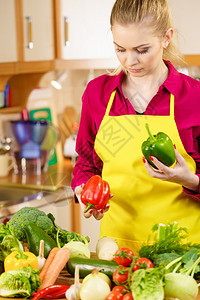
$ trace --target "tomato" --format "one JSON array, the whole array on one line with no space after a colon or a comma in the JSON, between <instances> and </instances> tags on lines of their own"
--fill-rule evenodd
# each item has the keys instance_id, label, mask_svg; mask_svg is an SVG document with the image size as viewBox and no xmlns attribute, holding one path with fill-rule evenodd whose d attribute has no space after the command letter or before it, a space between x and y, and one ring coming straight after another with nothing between
<instances>
[{"instance_id":1,"label":"tomato","mask_svg":"<svg viewBox=\"0 0 200 300\"><path fill-rule=\"evenodd\" d=\"M123 296L123 300L134 300L131 292L127 293Z\"/></svg>"},{"instance_id":2,"label":"tomato","mask_svg":"<svg viewBox=\"0 0 200 300\"><path fill-rule=\"evenodd\" d=\"M128 248L124 247L122 247L118 249L115 254L115 260L117 263L118 264L124 266L128 266L132 263L133 257L134 256L133 251Z\"/></svg>"},{"instance_id":3,"label":"tomato","mask_svg":"<svg viewBox=\"0 0 200 300\"><path fill-rule=\"evenodd\" d=\"M124 294L127 290L124 286L118 285L117 285L113 287L112 291L118 291Z\"/></svg>"},{"instance_id":4,"label":"tomato","mask_svg":"<svg viewBox=\"0 0 200 300\"><path fill-rule=\"evenodd\" d=\"M135 271L141 268L142 266L142 265L147 267L148 268L152 268L154 267L152 261L147 258L138 258L135 263L133 267L133 271Z\"/></svg>"},{"instance_id":5,"label":"tomato","mask_svg":"<svg viewBox=\"0 0 200 300\"><path fill-rule=\"evenodd\" d=\"M106 300L122 300L123 298L123 294L118 291L111 291L107 297Z\"/></svg>"},{"instance_id":6,"label":"tomato","mask_svg":"<svg viewBox=\"0 0 200 300\"><path fill-rule=\"evenodd\" d=\"M127 281L129 272L128 273L128 268L121 266L120 265L119 269L116 269L113 274L113 280L116 284L120 285L126 282ZM126 270L127 268L127 272Z\"/></svg>"}]
</instances>

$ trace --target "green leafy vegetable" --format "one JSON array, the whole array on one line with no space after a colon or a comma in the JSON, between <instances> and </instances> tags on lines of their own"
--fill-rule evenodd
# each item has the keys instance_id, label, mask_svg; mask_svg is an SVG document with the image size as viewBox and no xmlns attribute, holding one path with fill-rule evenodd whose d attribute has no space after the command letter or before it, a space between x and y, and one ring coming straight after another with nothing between
<instances>
[{"instance_id":1,"label":"green leafy vegetable","mask_svg":"<svg viewBox=\"0 0 200 300\"><path fill-rule=\"evenodd\" d=\"M186 238L187 236L188 238L188 232L187 228L182 227L178 227L177 221L171 224L169 222L167 225L161 224L156 224L152 229L153 233L155 233L155 242L148 242L142 246L139 252L140 257L144 257L148 258L154 262L156 258L159 254L170 253L175 253L181 256L192 248L196 248L200 249L200 244L184 243Z\"/></svg>"},{"instance_id":2,"label":"green leafy vegetable","mask_svg":"<svg viewBox=\"0 0 200 300\"><path fill-rule=\"evenodd\" d=\"M164 269L162 268L148 268L146 269L139 269L134 272L131 278L132 283L131 284L130 288L133 295L134 300L163 300L164 298L164 290L163 285Z\"/></svg>"},{"instance_id":3,"label":"green leafy vegetable","mask_svg":"<svg viewBox=\"0 0 200 300\"><path fill-rule=\"evenodd\" d=\"M154 266L157 267L164 267L172 261L180 257L181 256L176 253L160 253L162 254L158 254L154 261Z\"/></svg>"},{"instance_id":4,"label":"green leafy vegetable","mask_svg":"<svg viewBox=\"0 0 200 300\"><path fill-rule=\"evenodd\" d=\"M27 242L26 233L26 228L31 222L39 227L54 239L59 247L63 247L67 243L73 240L79 241L84 243L88 243L89 239L90 238L86 238L79 234L74 232L68 232L67 230L63 229L57 225L56 225L54 216L50 212L47 216L43 211L33 207L24 207L17 212L13 216L5 228L3 228L5 236L5 231L10 228L13 232L17 239L24 242Z\"/></svg>"},{"instance_id":5,"label":"green leafy vegetable","mask_svg":"<svg viewBox=\"0 0 200 300\"><path fill-rule=\"evenodd\" d=\"M11 297L26 298L31 297L32 293L36 292L41 284L41 281L39 277L39 270L35 270L30 266L27 268L24 267L16 270L5 272L0 275L0 296L5 297Z\"/></svg>"},{"instance_id":6,"label":"green leafy vegetable","mask_svg":"<svg viewBox=\"0 0 200 300\"><path fill-rule=\"evenodd\" d=\"M9 224L6 226L5 224L1 223L0 226L0 243L2 242L3 238L7 235L12 235L12 231L11 228Z\"/></svg>"},{"instance_id":7,"label":"green leafy vegetable","mask_svg":"<svg viewBox=\"0 0 200 300\"><path fill-rule=\"evenodd\" d=\"M0 261L4 261L4 260L11 252L15 250L19 252L23 252L24 250L24 248L21 242L13 235L6 235L3 239L3 240L0 245Z\"/></svg>"},{"instance_id":8,"label":"green leafy vegetable","mask_svg":"<svg viewBox=\"0 0 200 300\"><path fill-rule=\"evenodd\" d=\"M50 232L54 229L54 226L52 222L44 212L39 210L39 209L32 207L23 207L23 208L18 211L18 212L14 214L10 221L8 222L13 232L17 239L21 240L19 241L27 242L25 233L25 229L28 224L33 223L35 224L42 229L48 234Z\"/></svg>"},{"instance_id":9,"label":"green leafy vegetable","mask_svg":"<svg viewBox=\"0 0 200 300\"><path fill-rule=\"evenodd\" d=\"M55 223L55 219L53 215L50 212L47 216L51 221L52 222L54 227L53 228L49 234L54 240L56 240L58 247L62 247L67 243L71 241L79 241L85 244L88 244L89 240L89 239L87 236L86 238L83 236L75 232L70 232L60 227Z\"/></svg>"}]
</instances>

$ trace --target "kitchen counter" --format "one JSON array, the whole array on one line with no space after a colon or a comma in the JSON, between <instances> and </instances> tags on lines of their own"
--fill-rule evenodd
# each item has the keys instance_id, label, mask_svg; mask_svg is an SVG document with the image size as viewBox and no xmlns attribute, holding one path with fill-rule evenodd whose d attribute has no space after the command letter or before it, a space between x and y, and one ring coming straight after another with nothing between
<instances>
[{"instance_id":1,"label":"kitchen counter","mask_svg":"<svg viewBox=\"0 0 200 300\"><path fill-rule=\"evenodd\" d=\"M14 172L10 172L9 176L4 178L0 178L0 186L13 187L33 188L42 191L40 190L54 191L65 186L70 186L71 184L73 168L71 164L71 160L69 159L63 159L60 163L50 166L49 167L47 173L42 173L41 175L29 174L14 174Z\"/></svg>"}]
</instances>

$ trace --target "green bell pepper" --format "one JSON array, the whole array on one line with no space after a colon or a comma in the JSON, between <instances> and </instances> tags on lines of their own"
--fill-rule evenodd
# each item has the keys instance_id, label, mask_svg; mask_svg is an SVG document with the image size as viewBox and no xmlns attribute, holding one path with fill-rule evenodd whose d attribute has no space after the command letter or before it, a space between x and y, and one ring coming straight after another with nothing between
<instances>
[{"instance_id":1,"label":"green bell pepper","mask_svg":"<svg viewBox=\"0 0 200 300\"><path fill-rule=\"evenodd\" d=\"M157 135L153 135L150 131L149 126L147 123L145 126L149 135L148 139L142 143L142 152L144 156L152 167L157 168L154 163L153 163L149 157L149 156L153 156L155 157L161 162L165 165L169 167L170 166L175 162L175 153L174 146L171 140L168 135L162 132L157 133Z\"/></svg>"}]
</instances>

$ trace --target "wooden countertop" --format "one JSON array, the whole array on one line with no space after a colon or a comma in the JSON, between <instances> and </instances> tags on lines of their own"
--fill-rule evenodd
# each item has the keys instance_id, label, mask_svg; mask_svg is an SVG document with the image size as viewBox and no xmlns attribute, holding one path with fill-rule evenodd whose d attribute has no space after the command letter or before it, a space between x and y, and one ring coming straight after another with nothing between
<instances>
[{"instance_id":1,"label":"wooden countertop","mask_svg":"<svg viewBox=\"0 0 200 300\"><path fill-rule=\"evenodd\" d=\"M71 184L73 168L70 159L63 159L62 161L54 165L50 166L49 167L47 173L42 173L41 175L31 174L16 174L15 175L13 171L10 172L9 176L2 178L0 178L0 186L6 186L19 187L39 189L40 189L40 191L42 186L43 190L56 190L61 187L66 186L70 186Z\"/></svg>"}]
</instances>

